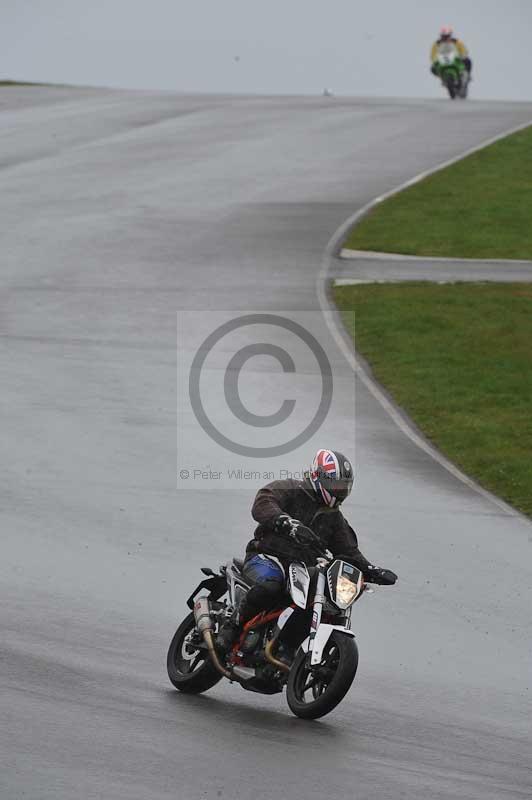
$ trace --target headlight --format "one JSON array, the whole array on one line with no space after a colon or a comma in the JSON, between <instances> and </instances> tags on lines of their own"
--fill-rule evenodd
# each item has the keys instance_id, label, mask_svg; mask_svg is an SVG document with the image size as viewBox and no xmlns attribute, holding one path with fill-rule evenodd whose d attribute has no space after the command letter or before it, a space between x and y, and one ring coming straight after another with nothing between
<instances>
[{"instance_id":1,"label":"headlight","mask_svg":"<svg viewBox=\"0 0 532 800\"><path fill-rule=\"evenodd\" d=\"M348 563L338 559L333 562L327 572L327 579L330 597L333 603L340 609L345 610L353 603L362 591L363 583L363 576L359 569Z\"/></svg>"},{"instance_id":2,"label":"headlight","mask_svg":"<svg viewBox=\"0 0 532 800\"><path fill-rule=\"evenodd\" d=\"M338 603L343 605L346 607L352 603L357 594L357 585L355 584L349 579L342 575L340 575L337 580L336 591L336 599Z\"/></svg>"}]
</instances>

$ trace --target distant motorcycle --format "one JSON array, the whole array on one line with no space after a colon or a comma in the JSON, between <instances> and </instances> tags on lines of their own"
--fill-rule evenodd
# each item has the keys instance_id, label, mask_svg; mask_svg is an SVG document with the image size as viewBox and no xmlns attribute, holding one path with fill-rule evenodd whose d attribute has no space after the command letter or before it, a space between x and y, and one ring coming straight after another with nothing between
<instances>
[{"instance_id":1,"label":"distant motorcycle","mask_svg":"<svg viewBox=\"0 0 532 800\"><path fill-rule=\"evenodd\" d=\"M469 79L469 74L462 59L459 54L458 50L452 42L446 42L440 45L437 58L438 74L447 90L451 99L459 98L463 99L467 98Z\"/></svg>"},{"instance_id":2,"label":"distant motorcycle","mask_svg":"<svg viewBox=\"0 0 532 800\"><path fill-rule=\"evenodd\" d=\"M236 559L221 567L218 574L209 568L202 568L202 572L208 577L199 584L186 603L191 611L178 628L168 649L167 666L170 681L181 692L195 694L208 690L225 677L230 681L239 683L244 689L263 694L281 693L286 685L288 706L296 716L307 719L322 717L338 705L349 689L355 677L358 664L358 651L351 625L352 605L369 589L360 570L342 559L334 559L327 550L310 570L301 562L292 562L289 567L285 602L281 608L259 614L245 624L240 637L227 654L217 648L216 639L217 633L249 588L242 575L243 562ZM195 598L203 590L209 593Z\"/></svg>"}]
</instances>

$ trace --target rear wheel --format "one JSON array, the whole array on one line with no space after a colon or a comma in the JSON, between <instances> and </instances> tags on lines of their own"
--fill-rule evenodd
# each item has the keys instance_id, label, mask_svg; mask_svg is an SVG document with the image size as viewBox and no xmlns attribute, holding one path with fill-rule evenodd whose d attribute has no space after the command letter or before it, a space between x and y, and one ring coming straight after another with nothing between
<instances>
[{"instance_id":1,"label":"rear wheel","mask_svg":"<svg viewBox=\"0 0 532 800\"><path fill-rule=\"evenodd\" d=\"M347 693L355 677L358 664L358 649L353 637L334 630L324 649L321 663L311 668L309 655L300 650L292 666L287 683L287 702L294 715L304 719L315 719L323 716L335 708Z\"/></svg>"},{"instance_id":2,"label":"rear wheel","mask_svg":"<svg viewBox=\"0 0 532 800\"><path fill-rule=\"evenodd\" d=\"M167 658L167 667L169 679L176 689L184 693L194 694L203 692L209 689L221 680L221 675L212 664L207 650L199 646L200 642L195 625L194 613L190 613L183 621L176 631L169 648Z\"/></svg>"}]
</instances>

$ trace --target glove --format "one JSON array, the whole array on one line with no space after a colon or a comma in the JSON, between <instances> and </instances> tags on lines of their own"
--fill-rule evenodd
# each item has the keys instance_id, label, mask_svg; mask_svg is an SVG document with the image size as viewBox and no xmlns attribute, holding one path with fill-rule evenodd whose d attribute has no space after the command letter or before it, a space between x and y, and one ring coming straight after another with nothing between
<instances>
[{"instance_id":1,"label":"glove","mask_svg":"<svg viewBox=\"0 0 532 800\"><path fill-rule=\"evenodd\" d=\"M394 585L396 582L398 577L394 572L390 570L369 565L364 571L364 577L367 582L383 585Z\"/></svg>"},{"instance_id":2,"label":"glove","mask_svg":"<svg viewBox=\"0 0 532 800\"><path fill-rule=\"evenodd\" d=\"M323 548L321 541L317 535L310 529L303 525L299 520L291 518L288 514L278 516L274 523L274 528L275 532L285 534L298 545L305 547L311 547L321 552Z\"/></svg>"},{"instance_id":3,"label":"glove","mask_svg":"<svg viewBox=\"0 0 532 800\"><path fill-rule=\"evenodd\" d=\"M323 545L319 537L310 529L298 522L293 528L289 535L298 545L312 550L320 554L324 549Z\"/></svg>"},{"instance_id":4,"label":"glove","mask_svg":"<svg viewBox=\"0 0 532 800\"><path fill-rule=\"evenodd\" d=\"M289 534L292 528L293 524L299 524L298 520L294 520L287 514L280 514L275 520L273 526L275 533L284 533Z\"/></svg>"}]
</instances>

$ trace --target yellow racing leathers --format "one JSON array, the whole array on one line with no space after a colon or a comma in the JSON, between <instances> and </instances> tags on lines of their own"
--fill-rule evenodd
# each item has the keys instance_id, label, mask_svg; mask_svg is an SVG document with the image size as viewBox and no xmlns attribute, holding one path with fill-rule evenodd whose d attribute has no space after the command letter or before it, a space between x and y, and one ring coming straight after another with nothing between
<instances>
[{"instance_id":1,"label":"yellow racing leathers","mask_svg":"<svg viewBox=\"0 0 532 800\"><path fill-rule=\"evenodd\" d=\"M431 70L436 76L439 72L438 57L440 47L445 44L451 43L456 47L459 56L463 61L468 73L471 73L472 65L471 59L469 57L468 51L464 43L459 39L453 37L446 39L438 39L432 46L430 55L431 63Z\"/></svg>"}]
</instances>

